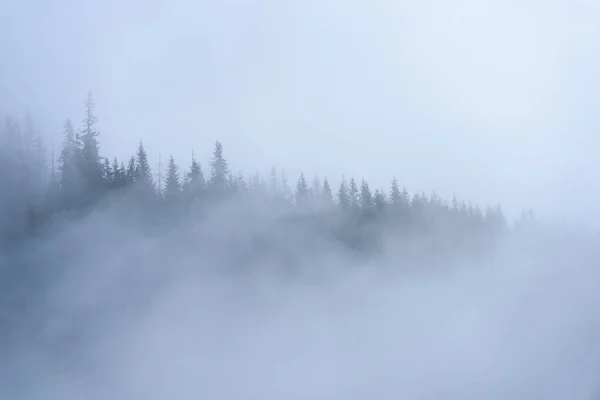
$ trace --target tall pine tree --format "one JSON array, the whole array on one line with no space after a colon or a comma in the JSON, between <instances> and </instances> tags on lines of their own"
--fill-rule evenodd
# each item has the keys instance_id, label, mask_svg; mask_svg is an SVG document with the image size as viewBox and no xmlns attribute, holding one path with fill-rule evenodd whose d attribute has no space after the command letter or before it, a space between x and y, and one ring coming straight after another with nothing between
<instances>
[{"instance_id":1,"label":"tall pine tree","mask_svg":"<svg viewBox=\"0 0 600 400\"><path fill-rule=\"evenodd\" d=\"M297 182L295 196L297 205L306 205L310 192L305 178L302 172Z\"/></svg>"},{"instance_id":2,"label":"tall pine tree","mask_svg":"<svg viewBox=\"0 0 600 400\"><path fill-rule=\"evenodd\" d=\"M167 168L167 172L165 182L164 195L167 202L173 202L180 198L181 192L181 187L178 167L176 164L173 156L170 156Z\"/></svg>"},{"instance_id":3,"label":"tall pine tree","mask_svg":"<svg viewBox=\"0 0 600 400\"><path fill-rule=\"evenodd\" d=\"M85 189L87 196L87 201L92 201L99 195L103 185L103 176L101 160L99 153L99 144L97 138L99 134L96 124L98 120L94 113L95 104L91 93L89 93L85 103L85 117L83 121L83 127L81 131L81 141L82 145L81 156L81 171L85 184Z\"/></svg>"},{"instance_id":4,"label":"tall pine tree","mask_svg":"<svg viewBox=\"0 0 600 400\"><path fill-rule=\"evenodd\" d=\"M148 157L142 142L141 140L139 143L135 161L135 177L134 181L137 189L142 195L146 196L155 195L155 190L153 181L153 177L150 165L148 161Z\"/></svg>"},{"instance_id":5,"label":"tall pine tree","mask_svg":"<svg viewBox=\"0 0 600 400\"><path fill-rule=\"evenodd\" d=\"M210 188L210 192L213 197L217 199L221 199L227 195L229 178L229 169L228 164L223 154L223 146L218 140L215 144L212 158L210 162L211 169Z\"/></svg>"}]
</instances>

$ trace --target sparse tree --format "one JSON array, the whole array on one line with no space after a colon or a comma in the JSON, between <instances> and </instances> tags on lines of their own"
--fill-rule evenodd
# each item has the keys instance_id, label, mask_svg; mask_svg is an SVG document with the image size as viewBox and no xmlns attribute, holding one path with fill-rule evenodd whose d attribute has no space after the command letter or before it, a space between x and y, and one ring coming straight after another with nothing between
<instances>
[{"instance_id":1,"label":"sparse tree","mask_svg":"<svg viewBox=\"0 0 600 400\"><path fill-rule=\"evenodd\" d=\"M340 186L337 193L337 200L340 207L342 211L348 211L351 205L350 198L348 191L348 186L343 176L341 181Z\"/></svg>"},{"instance_id":2,"label":"sparse tree","mask_svg":"<svg viewBox=\"0 0 600 400\"><path fill-rule=\"evenodd\" d=\"M197 199L203 196L206 189L206 183L202 169L200 164L196 160L194 154L192 154L192 161L189 172L187 173L184 188L187 194L193 199Z\"/></svg>"},{"instance_id":3,"label":"sparse tree","mask_svg":"<svg viewBox=\"0 0 600 400\"><path fill-rule=\"evenodd\" d=\"M358 209L360 204L358 187L354 179L355 178L351 178L349 184L349 199L351 208L356 209Z\"/></svg>"},{"instance_id":4,"label":"sparse tree","mask_svg":"<svg viewBox=\"0 0 600 400\"><path fill-rule=\"evenodd\" d=\"M180 198L181 192L181 187L179 173L179 169L175 162L174 157L170 156L167 168L167 172L165 180L165 184L164 195L167 202L173 202Z\"/></svg>"},{"instance_id":5,"label":"sparse tree","mask_svg":"<svg viewBox=\"0 0 600 400\"><path fill-rule=\"evenodd\" d=\"M135 161L135 177L134 181L138 191L144 196L149 196L155 194L154 182L153 181L153 176L150 165L148 161L148 157L142 142L141 140L139 143Z\"/></svg>"},{"instance_id":6,"label":"sparse tree","mask_svg":"<svg viewBox=\"0 0 600 400\"><path fill-rule=\"evenodd\" d=\"M306 180L303 173L302 173L297 181L296 190L295 196L297 205L305 205L307 200L310 193Z\"/></svg>"},{"instance_id":7,"label":"sparse tree","mask_svg":"<svg viewBox=\"0 0 600 400\"><path fill-rule=\"evenodd\" d=\"M332 203L333 201L333 197L331 187L327 178L325 178L323 182L323 187L322 189L321 196L323 203L327 205Z\"/></svg>"},{"instance_id":8,"label":"sparse tree","mask_svg":"<svg viewBox=\"0 0 600 400\"><path fill-rule=\"evenodd\" d=\"M223 155L223 146L218 140L215 144L212 158L210 162L211 170L212 172L210 180L210 186L211 194L217 199L222 199L226 194L228 189L229 171L228 164Z\"/></svg>"},{"instance_id":9,"label":"sparse tree","mask_svg":"<svg viewBox=\"0 0 600 400\"><path fill-rule=\"evenodd\" d=\"M361 207L364 212L368 212L372 209L374 204L373 201L373 197L368 184L364 179L361 181L360 198L360 203Z\"/></svg>"}]
</instances>

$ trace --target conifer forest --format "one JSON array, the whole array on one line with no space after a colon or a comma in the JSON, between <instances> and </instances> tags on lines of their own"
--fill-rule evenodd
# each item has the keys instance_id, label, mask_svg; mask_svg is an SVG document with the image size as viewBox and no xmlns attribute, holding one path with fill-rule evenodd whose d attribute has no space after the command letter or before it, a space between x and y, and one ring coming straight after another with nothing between
<instances>
[{"instance_id":1,"label":"conifer forest","mask_svg":"<svg viewBox=\"0 0 600 400\"><path fill-rule=\"evenodd\" d=\"M0 397L10 399L161 399L166 398L347 399L395 398L420 399L511 398L586 399L597 390L596 379L574 373L581 362L590 362L588 371L595 371L594 338L566 340L564 334L592 329L588 306L598 291L592 268L599 256L589 237L552 227L525 210L518 219L508 219L500 204L475 205L457 196L445 199L434 193L410 192L402 182L400 171L391 171L388 187L373 187L361 177L289 176L277 165L266 175L238 171L227 159L227 150L218 140L212 143L211 159L199 160L191 150L188 161L146 153L143 139L127 160L103 154L93 95L89 94L82 104L82 114L64 122L61 145L47 144L32 115L6 117L0 133ZM545 352L550 368L540 368L539 352ZM465 376L483 380L481 384L472 383ZM583 393L569 398L575 387Z\"/></svg>"},{"instance_id":2,"label":"conifer forest","mask_svg":"<svg viewBox=\"0 0 600 400\"><path fill-rule=\"evenodd\" d=\"M0 400L600 400L600 74L600 0L427 0L0 0Z\"/></svg>"},{"instance_id":3,"label":"conifer forest","mask_svg":"<svg viewBox=\"0 0 600 400\"><path fill-rule=\"evenodd\" d=\"M384 232L395 232L409 241L414 238L436 238L437 244L462 253L491 245L495 239L533 221L533 213L525 210L517 221L507 221L500 204L486 205L471 204L460 198L443 199L435 193L410 193L392 170L389 187L373 188L363 179L350 176L335 177L340 184L333 188L327 177L309 176L290 177L274 166L267 176L245 173L228 164L225 150L218 140L212 144L213 150L211 160L197 160L192 150L190 160L175 160L172 156L164 159L161 170L150 167L157 164L158 155L147 155L142 139L129 159L121 160L102 153L93 97L90 93L85 101L81 124L65 119L60 147L52 150L42 137L31 115L21 118L7 115L1 131L0 161L2 185L1 212L3 245L12 245L52 228L53 221L66 218L76 218L111 204L128 209L148 224L165 228L188 222L201 223L223 204L234 202L250 209L259 204L281 216L294 210L299 220L285 223L315 224L322 235L330 235L339 245L358 252L376 251L378 240Z\"/></svg>"}]
</instances>

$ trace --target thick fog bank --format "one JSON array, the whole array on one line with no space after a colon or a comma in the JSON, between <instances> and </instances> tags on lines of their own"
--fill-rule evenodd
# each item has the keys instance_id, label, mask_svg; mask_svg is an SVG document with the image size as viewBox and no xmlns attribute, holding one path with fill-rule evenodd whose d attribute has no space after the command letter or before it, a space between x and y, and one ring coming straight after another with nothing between
<instances>
[{"instance_id":1,"label":"thick fog bank","mask_svg":"<svg viewBox=\"0 0 600 400\"><path fill-rule=\"evenodd\" d=\"M435 268L420 271L420 242L407 246L391 233L384 237L379 251L367 257L359 257L313 223L289 223L296 215L253 206L254 212L229 204L197 223L173 224L162 233L148 232L123 219L123 215L108 209L45 232L4 253L0 273L2 277L0 398L12 399L258 399L590 399L596 389L600 368L600 325L598 306L600 288L599 251L593 238L557 232L524 232L505 237L482 257L461 263L437 261Z\"/></svg>"}]
</instances>

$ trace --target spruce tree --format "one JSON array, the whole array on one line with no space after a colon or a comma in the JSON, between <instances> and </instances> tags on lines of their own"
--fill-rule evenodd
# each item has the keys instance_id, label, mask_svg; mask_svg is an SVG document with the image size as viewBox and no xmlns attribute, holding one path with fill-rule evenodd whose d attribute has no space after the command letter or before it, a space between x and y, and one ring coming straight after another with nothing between
<instances>
[{"instance_id":1,"label":"spruce tree","mask_svg":"<svg viewBox=\"0 0 600 400\"><path fill-rule=\"evenodd\" d=\"M167 168L167 172L165 180L164 196L167 202L172 202L179 198L181 194L181 187L179 173L179 169L175 162L174 157L170 156Z\"/></svg>"},{"instance_id":2,"label":"spruce tree","mask_svg":"<svg viewBox=\"0 0 600 400\"><path fill-rule=\"evenodd\" d=\"M451 205L451 211L456 214L460 213L460 205L459 201L458 201L455 193L454 193L452 198Z\"/></svg>"},{"instance_id":3,"label":"spruce tree","mask_svg":"<svg viewBox=\"0 0 600 400\"><path fill-rule=\"evenodd\" d=\"M104 162L102 167L103 179L104 183L108 186L112 186L114 183L114 176L111 164L108 158L104 157Z\"/></svg>"},{"instance_id":4,"label":"spruce tree","mask_svg":"<svg viewBox=\"0 0 600 400\"><path fill-rule=\"evenodd\" d=\"M332 189L327 178L325 178L323 182L323 186L321 194L321 198L322 198L324 204L331 204L333 201Z\"/></svg>"},{"instance_id":5,"label":"spruce tree","mask_svg":"<svg viewBox=\"0 0 600 400\"><path fill-rule=\"evenodd\" d=\"M373 206L373 197L368 184L364 179L361 181L360 196L360 204L361 208L364 212L368 212L372 210Z\"/></svg>"},{"instance_id":6,"label":"spruce tree","mask_svg":"<svg viewBox=\"0 0 600 400\"><path fill-rule=\"evenodd\" d=\"M402 196L397 179L394 177L391 184L390 191L389 199L391 207L397 207L399 208L402 202Z\"/></svg>"},{"instance_id":7,"label":"spruce tree","mask_svg":"<svg viewBox=\"0 0 600 400\"><path fill-rule=\"evenodd\" d=\"M291 188L288 182L287 178L285 174L285 171L281 171L281 182L282 196L284 200L292 204L294 200L294 196Z\"/></svg>"},{"instance_id":8,"label":"spruce tree","mask_svg":"<svg viewBox=\"0 0 600 400\"><path fill-rule=\"evenodd\" d=\"M403 204L406 209L408 209L410 205L410 196L405 186L403 189L401 193L401 204Z\"/></svg>"},{"instance_id":9,"label":"spruce tree","mask_svg":"<svg viewBox=\"0 0 600 400\"><path fill-rule=\"evenodd\" d=\"M257 172L250 176L249 176L247 181L248 183L248 188L254 195L258 195L262 196L267 194L267 185L263 178L262 178L258 172Z\"/></svg>"},{"instance_id":10,"label":"spruce tree","mask_svg":"<svg viewBox=\"0 0 600 400\"><path fill-rule=\"evenodd\" d=\"M337 201L339 206L342 211L347 211L350 207L351 206L349 193L348 192L348 187L344 177L343 176L337 194Z\"/></svg>"},{"instance_id":11,"label":"spruce tree","mask_svg":"<svg viewBox=\"0 0 600 400\"><path fill-rule=\"evenodd\" d=\"M103 183L103 176L101 160L99 153L99 146L97 138L99 134L96 125L98 120L94 113L95 104L91 93L89 93L85 103L86 115L83 121L84 126L81 132L81 141L82 145L81 158L81 170L86 186L86 191L90 197L87 201L93 201L93 197L98 195Z\"/></svg>"},{"instance_id":12,"label":"spruce tree","mask_svg":"<svg viewBox=\"0 0 600 400\"><path fill-rule=\"evenodd\" d=\"M126 179L126 185L130 185L134 184L137 178L136 160L134 156L132 156L129 160L125 175Z\"/></svg>"},{"instance_id":13,"label":"spruce tree","mask_svg":"<svg viewBox=\"0 0 600 400\"><path fill-rule=\"evenodd\" d=\"M387 207L388 205L385 193L386 192L382 189L377 189L374 196L373 203L375 208L379 213L383 213L387 211Z\"/></svg>"},{"instance_id":14,"label":"spruce tree","mask_svg":"<svg viewBox=\"0 0 600 400\"><path fill-rule=\"evenodd\" d=\"M114 156L112 163L112 168L114 184L114 188L120 188L125 185L124 184L124 171L122 171L121 166L118 161L119 160L115 157Z\"/></svg>"},{"instance_id":15,"label":"spruce tree","mask_svg":"<svg viewBox=\"0 0 600 400\"><path fill-rule=\"evenodd\" d=\"M305 205L307 201L308 197L310 193L306 180L303 173L302 172L297 182L295 196L297 205Z\"/></svg>"},{"instance_id":16,"label":"spruce tree","mask_svg":"<svg viewBox=\"0 0 600 400\"><path fill-rule=\"evenodd\" d=\"M200 164L196 160L194 154L192 154L192 162L189 171L186 176L185 189L188 195L193 199L197 199L202 196L206 188L206 184L203 172Z\"/></svg>"},{"instance_id":17,"label":"spruce tree","mask_svg":"<svg viewBox=\"0 0 600 400\"><path fill-rule=\"evenodd\" d=\"M320 198L322 190L322 186L318 176L314 176L312 184L310 190L311 195L316 199Z\"/></svg>"},{"instance_id":18,"label":"spruce tree","mask_svg":"<svg viewBox=\"0 0 600 400\"><path fill-rule=\"evenodd\" d=\"M216 141L213 152L212 158L210 162L211 169L210 190L212 196L217 199L221 199L227 194L229 171L228 164L223 155L223 149L222 144L218 141Z\"/></svg>"},{"instance_id":19,"label":"spruce tree","mask_svg":"<svg viewBox=\"0 0 600 400\"><path fill-rule=\"evenodd\" d=\"M248 194L248 186L242 172L240 171L239 171L237 176L234 178L236 191L237 194L243 196Z\"/></svg>"},{"instance_id":20,"label":"spruce tree","mask_svg":"<svg viewBox=\"0 0 600 400\"><path fill-rule=\"evenodd\" d=\"M423 199L422 198L418 193L414 193L413 197L412 197L410 205L411 207L411 212L416 216L420 216L424 209Z\"/></svg>"},{"instance_id":21,"label":"spruce tree","mask_svg":"<svg viewBox=\"0 0 600 400\"><path fill-rule=\"evenodd\" d=\"M401 192L398 181L394 176L391 184L389 194L389 211L391 219L398 224L405 224L409 221L410 213L410 195L404 186Z\"/></svg>"},{"instance_id":22,"label":"spruce tree","mask_svg":"<svg viewBox=\"0 0 600 400\"><path fill-rule=\"evenodd\" d=\"M357 210L359 207L359 190L354 178L350 179L348 195L349 195L349 200L351 208Z\"/></svg>"},{"instance_id":23,"label":"spruce tree","mask_svg":"<svg viewBox=\"0 0 600 400\"><path fill-rule=\"evenodd\" d=\"M269 191L272 197L277 197L281 196L281 187L275 167L272 167L270 171L269 182Z\"/></svg>"},{"instance_id":24,"label":"spruce tree","mask_svg":"<svg viewBox=\"0 0 600 400\"><path fill-rule=\"evenodd\" d=\"M138 191L143 195L147 196L155 194L152 171L148 161L148 157L143 145L142 141L140 141L138 147L136 155L135 166L135 179L134 181Z\"/></svg>"},{"instance_id":25,"label":"spruce tree","mask_svg":"<svg viewBox=\"0 0 600 400\"><path fill-rule=\"evenodd\" d=\"M82 147L78 136L75 132L71 122L68 118L64 125L64 137L61 151L58 160L59 182L61 202L64 207L69 208L76 206L80 200L79 197L84 189L84 182L82 174Z\"/></svg>"}]
</instances>

